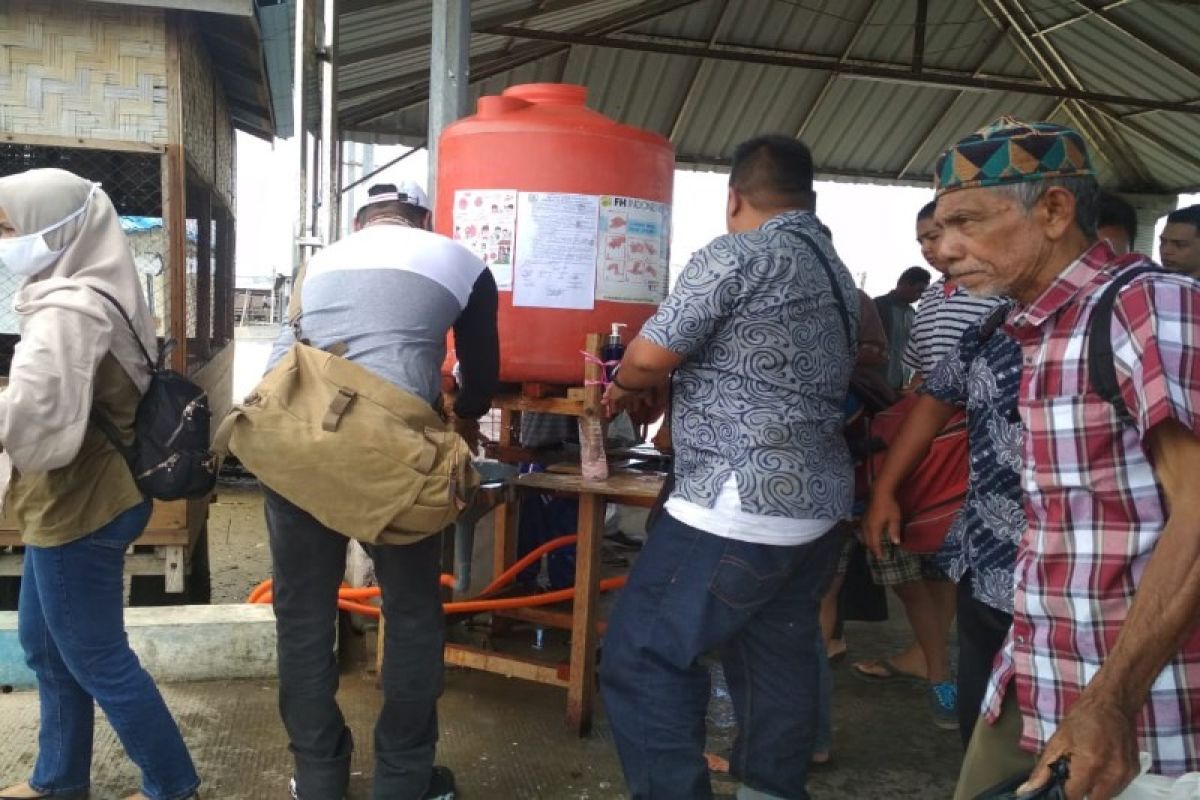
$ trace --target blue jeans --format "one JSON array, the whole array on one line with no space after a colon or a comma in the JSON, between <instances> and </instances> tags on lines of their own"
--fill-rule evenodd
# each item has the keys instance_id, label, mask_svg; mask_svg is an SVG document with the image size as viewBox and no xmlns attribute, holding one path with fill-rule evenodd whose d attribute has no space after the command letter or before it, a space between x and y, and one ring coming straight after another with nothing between
<instances>
[{"instance_id":1,"label":"blue jeans","mask_svg":"<svg viewBox=\"0 0 1200 800\"><path fill-rule=\"evenodd\" d=\"M39 753L29 784L39 793L80 794L89 786L93 744L94 702L100 705L130 758L142 772L142 792L152 800L177 800L194 794L200 782L181 734L153 681L130 648L123 624L123 573L125 549L143 532L150 515L152 503L145 501L85 538L58 547L26 547L18 612L19 636L29 666L37 676L40 704Z\"/></svg>"},{"instance_id":2,"label":"blue jeans","mask_svg":"<svg viewBox=\"0 0 1200 800\"><path fill-rule=\"evenodd\" d=\"M743 782L743 796L807 800L806 779L817 730L819 673L818 618L819 602L832 577L843 538L830 533L807 545L784 547L753 544L707 534L663 514L652 530L611 615L604 643L600 680L604 700L632 800L710 800L712 793L704 756L706 710L709 698L709 673L697 660L712 649L719 653L733 702L738 729L730 765L732 775Z\"/></svg>"},{"instance_id":3,"label":"blue jeans","mask_svg":"<svg viewBox=\"0 0 1200 800\"><path fill-rule=\"evenodd\" d=\"M832 747L832 722L833 680L832 669L824 643L824 637L818 629L817 643L818 663L818 700L817 729L813 752L817 753L830 754Z\"/></svg>"},{"instance_id":4,"label":"blue jeans","mask_svg":"<svg viewBox=\"0 0 1200 800\"><path fill-rule=\"evenodd\" d=\"M320 524L314 517L268 489L264 489L273 569L273 603L276 616L280 711L293 755L298 793L301 800L340 800L345 796L350 776L353 737L335 697L340 677L335 653L338 589L345 573L347 537ZM365 548L375 564L386 621L383 665L381 679L383 702L374 732L373 796L379 800L420 800L429 788L438 737L437 701L442 692L444 672L444 620L440 583L441 537L432 536L410 545L369 545Z\"/></svg>"}]
</instances>

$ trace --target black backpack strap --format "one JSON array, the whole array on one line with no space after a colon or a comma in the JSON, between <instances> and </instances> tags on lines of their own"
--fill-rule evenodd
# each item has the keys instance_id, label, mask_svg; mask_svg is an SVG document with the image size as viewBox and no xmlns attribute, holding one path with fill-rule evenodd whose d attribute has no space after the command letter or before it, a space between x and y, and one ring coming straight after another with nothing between
<instances>
[{"instance_id":1,"label":"black backpack strap","mask_svg":"<svg viewBox=\"0 0 1200 800\"><path fill-rule=\"evenodd\" d=\"M136 459L136 447L129 447L123 444L119 432L113 423L97 409L93 407L90 414L90 420L104 435L123 458L132 471L136 473L135 465Z\"/></svg>"},{"instance_id":2,"label":"black backpack strap","mask_svg":"<svg viewBox=\"0 0 1200 800\"><path fill-rule=\"evenodd\" d=\"M1091 390L1111 404L1123 424L1132 427L1135 422L1122 397L1116 372L1111 338L1113 310L1116 299L1121 289L1142 274L1162 271L1154 267L1133 267L1120 272L1104 288L1091 313L1087 329L1087 347L1088 377Z\"/></svg>"},{"instance_id":3,"label":"black backpack strap","mask_svg":"<svg viewBox=\"0 0 1200 800\"><path fill-rule=\"evenodd\" d=\"M798 235L809 245L825 272L836 300L837 310L841 320L848 346L851 350L851 358L855 358L854 347L855 340L852 334L847 302L834 273L831 265L816 241L804 232Z\"/></svg>"},{"instance_id":4,"label":"black backpack strap","mask_svg":"<svg viewBox=\"0 0 1200 800\"><path fill-rule=\"evenodd\" d=\"M1007 301L999 304L985 317L978 330L978 340L981 342L987 342L1004 323L1012 309L1012 303Z\"/></svg>"},{"instance_id":5,"label":"black backpack strap","mask_svg":"<svg viewBox=\"0 0 1200 800\"><path fill-rule=\"evenodd\" d=\"M151 356L138 335L130 316L116 299L110 294L104 290L94 287L89 287L98 294L105 298L118 312L127 325L134 340L137 344L145 359L151 372L154 372L160 367Z\"/></svg>"}]
</instances>

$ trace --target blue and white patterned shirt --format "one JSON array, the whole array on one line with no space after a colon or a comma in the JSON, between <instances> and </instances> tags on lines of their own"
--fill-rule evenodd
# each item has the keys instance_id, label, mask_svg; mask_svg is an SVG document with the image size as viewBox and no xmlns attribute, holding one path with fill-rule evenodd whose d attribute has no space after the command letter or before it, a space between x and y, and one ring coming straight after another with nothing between
<instances>
[{"instance_id":1,"label":"blue and white patterned shirt","mask_svg":"<svg viewBox=\"0 0 1200 800\"><path fill-rule=\"evenodd\" d=\"M966 328L957 348L950 350L919 390L943 402L966 409L970 465L966 501L937 556L937 564L957 583L970 571L974 598L999 611L1012 615L1014 598L1014 574L1017 546L1026 528L1021 479L1022 463L1022 427L1017 406L1022 364L1021 348L1001 327L981 340L980 331L990 314Z\"/></svg>"},{"instance_id":2,"label":"blue and white patterned shirt","mask_svg":"<svg viewBox=\"0 0 1200 800\"><path fill-rule=\"evenodd\" d=\"M842 433L844 404L854 360L859 316L856 287L817 217L809 212L794 211L775 216L756 231L720 236L694 255L668 298L641 330L642 338L686 357L675 373L672 426L677 497L711 509L730 475L734 474L743 511L802 520L839 520L851 511L853 476L850 455ZM849 343L830 280L813 250L820 247L838 283L849 320Z\"/></svg>"}]
</instances>

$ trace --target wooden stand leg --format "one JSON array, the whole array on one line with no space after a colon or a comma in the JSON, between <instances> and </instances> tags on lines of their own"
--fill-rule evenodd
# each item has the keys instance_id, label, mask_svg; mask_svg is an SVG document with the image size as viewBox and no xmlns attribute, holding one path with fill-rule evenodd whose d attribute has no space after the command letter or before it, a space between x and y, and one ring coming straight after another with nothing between
<instances>
[{"instance_id":1,"label":"wooden stand leg","mask_svg":"<svg viewBox=\"0 0 1200 800\"><path fill-rule=\"evenodd\" d=\"M598 637L596 626L599 596L600 548L604 525L605 501L599 496L583 492L579 497L578 533L571 651L567 714L568 727L582 737L591 731L596 689L596 656Z\"/></svg>"},{"instance_id":2,"label":"wooden stand leg","mask_svg":"<svg viewBox=\"0 0 1200 800\"><path fill-rule=\"evenodd\" d=\"M518 493L496 508L494 523L493 567L493 580L515 563L518 539L520 495Z\"/></svg>"}]
</instances>

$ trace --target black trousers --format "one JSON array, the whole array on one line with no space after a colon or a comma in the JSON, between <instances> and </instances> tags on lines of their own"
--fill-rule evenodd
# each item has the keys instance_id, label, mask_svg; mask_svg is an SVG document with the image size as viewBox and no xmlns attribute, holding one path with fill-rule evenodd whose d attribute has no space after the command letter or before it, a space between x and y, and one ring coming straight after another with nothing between
<instances>
[{"instance_id":1,"label":"black trousers","mask_svg":"<svg viewBox=\"0 0 1200 800\"><path fill-rule=\"evenodd\" d=\"M980 711L995 657L1001 648L1012 624L1012 616L997 610L975 599L972 590L972 577L969 572L958 582L957 597L957 628L959 648L959 658L957 680L959 730L964 750L968 745Z\"/></svg>"},{"instance_id":2,"label":"black trousers","mask_svg":"<svg viewBox=\"0 0 1200 800\"><path fill-rule=\"evenodd\" d=\"M279 675L279 706L295 762L295 776L301 800L343 800L349 779L353 738L336 700L339 675L335 655L337 593L345 572L347 537L325 527L284 498L266 489L266 513L273 566L273 603L276 616ZM443 687L444 618L439 584L441 540L436 535L409 546L367 546L381 587L386 626L382 680L384 702L374 731L375 757L373 797L377 800L419 800L429 787L438 735L436 704Z\"/></svg>"}]
</instances>

